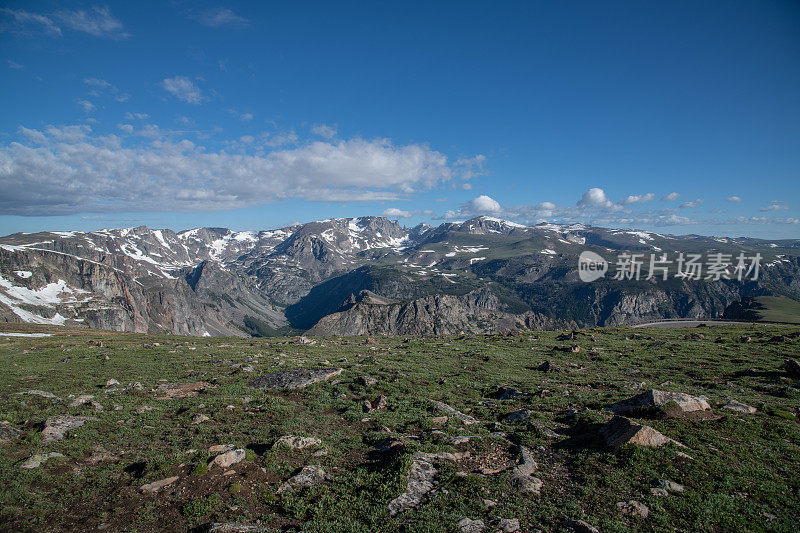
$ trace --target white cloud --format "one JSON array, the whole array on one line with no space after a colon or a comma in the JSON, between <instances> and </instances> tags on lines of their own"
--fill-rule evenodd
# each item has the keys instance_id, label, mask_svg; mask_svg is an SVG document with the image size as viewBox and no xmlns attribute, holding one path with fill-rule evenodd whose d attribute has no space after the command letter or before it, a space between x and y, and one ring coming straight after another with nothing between
<instances>
[{"instance_id":1,"label":"white cloud","mask_svg":"<svg viewBox=\"0 0 800 533\"><path fill-rule=\"evenodd\" d=\"M62 27L73 31L86 33L100 38L123 39L130 36L123 31L123 24L113 16L108 8L95 6L90 10L61 10L48 14L33 13L24 10L0 9L0 14L5 19L0 29L26 34L42 32L53 37L59 37L63 35Z\"/></svg>"},{"instance_id":2,"label":"white cloud","mask_svg":"<svg viewBox=\"0 0 800 533\"><path fill-rule=\"evenodd\" d=\"M676 192L672 192L660 198L663 201L672 201L677 200L677 199L680 195L680 194Z\"/></svg>"},{"instance_id":3,"label":"white cloud","mask_svg":"<svg viewBox=\"0 0 800 533\"><path fill-rule=\"evenodd\" d=\"M251 113L241 113L234 109L228 109L228 112L233 116L239 120L243 122L248 122L254 119L254 115Z\"/></svg>"},{"instance_id":4,"label":"white cloud","mask_svg":"<svg viewBox=\"0 0 800 533\"><path fill-rule=\"evenodd\" d=\"M648 193L644 195L630 195L620 201L620 204L625 205L636 203L642 203L650 201L655 198L655 193Z\"/></svg>"},{"instance_id":5,"label":"white cloud","mask_svg":"<svg viewBox=\"0 0 800 533\"><path fill-rule=\"evenodd\" d=\"M135 113L127 112L125 115L126 119L131 120L145 120L149 118L149 115L145 113Z\"/></svg>"},{"instance_id":6,"label":"white cloud","mask_svg":"<svg viewBox=\"0 0 800 533\"><path fill-rule=\"evenodd\" d=\"M87 100L86 100L80 99L82 100L77 100L77 104L82 108L85 113L90 113L95 107L93 103Z\"/></svg>"},{"instance_id":7,"label":"white cloud","mask_svg":"<svg viewBox=\"0 0 800 533\"><path fill-rule=\"evenodd\" d=\"M788 205L781 201L771 201L768 205L763 207L758 210L764 212L773 211L786 210L790 209Z\"/></svg>"},{"instance_id":8,"label":"white cloud","mask_svg":"<svg viewBox=\"0 0 800 533\"><path fill-rule=\"evenodd\" d=\"M735 203L739 203L743 201L741 197L737 196L731 196L725 199L727 200L725 201Z\"/></svg>"},{"instance_id":9,"label":"white cloud","mask_svg":"<svg viewBox=\"0 0 800 533\"><path fill-rule=\"evenodd\" d=\"M483 167L486 161L486 156L479 154L472 157L462 157L455 162L455 166L460 167L464 167L465 171L463 171L461 176L462 180L469 180L481 175L485 175L486 171ZM470 189L472 188L470 184L465 184L461 187L465 189Z\"/></svg>"},{"instance_id":10,"label":"white cloud","mask_svg":"<svg viewBox=\"0 0 800 533\"><path fill-rule=\"evenodd\" d=\"M183 76L175 76L175 77L163 79L161 83L162 88L180 100L192 104L200 104L203 99L200 89L187 77Z\"/></svg>"},{"instance_id":11,"label":"white cloud","mask_svg":"<svg viewBox=\"0 0 800 533\"><path fill-rule=\"evenodd\" d=\"M40 131L35 129L31 129L20 126L18 132L32 141L38 143L44 143L48 138Z\"/></svg>"},{"instance_id":12,"label":"white cloud","mask_svg":"<svg viewBox=\"0 0 800 533\"><path fill-rule=\"evenodd\" d=\"M409 211L407 211L396 208L389 208L381 213L384 217L394 218L410 218L413 214Z\"/></svg>"},{"instance_id":13,"label":"white cloud","mask_svg":"<svg viewBox=\"0 0 800 533\"><path fill-rule=\"evenodd\" d=\"M486 195L481 195L468 202L465 206L469 211L476 214L495 213L499 213L502 209L501 205L494 199Z\"/></svg>"},{"instance_id":14,"label":"white cloud","mask_svg":"<svg viewBox=\"0 0 800 533\"><path fill-rule=\"evenodd\" d=\"M23 10L14 10L5 8L0 10L0 12L6 19L6 24L4 24L9 30L20 33L29 33L33 31L41 31L52 36L57 37L62 35L62 30L50 16L28 12Z\"/></svg>"},{"instance_id":15,"label":"white cloud","mask_svg":"<svg viewBox=\"0 0 800 533\"><path fill-rule=\"evenodd\" d=\"M318 135L326 139L330 139L334 137L337 133L337 128L334 126L330 126L326 124L316 124L312 126L311 131L313 134Z\"/></svg>"},{"instance_id":16,"label":"white cloud","mask_svg":"<svg viewBox=\"0 0 800 533\"><path fill-rule=\"evenodd\" d=\"M695 208L700 206L704 201L703 199L697 199L693 201L687 201L680 204L679 208Z\"/></svg>"},{"instance_id":17,"label":"white cloud","mask_svg":"<svg viewBox=\"0 0 800 533\"><path fill-rule=\"evenodd\" d=\"M24 67L24 65L19 64L14 61L9 59L7 62L9 68L17 70L25 68Z\"/></svg>"},{"instance_id":18,"label":"white cloud","mask_svg":"<svg viewBox=\"0 0 800 533\"><path fill-rule=\"evenodd\" d=\"M249 24L249 20L224 7L217 7L204 10L197 13L194 17L198 22L204 25L215 28L234 27L241 27Z\"/></svg>"},{"instance_id":19,"label":"white cloud","mask_svg":"<svg viewBox=\"0 0 800 533\"><path fill-rule=\"evenodd\" d=\"M607 197L603 189L599 188L591 188L583 194L581 199L577 203L578 206L592 208L611 208L614 204Z\"/></svg>"},{"instance_id":20,"label":"white cloud","mask_svg":"<svg viewBox=\"0 0 800 533\"><path fill-rule=\"evenodd\" d=\"M307 142L292 148L270 148L265 139L256 137L245 153L215 152L153 125L144 125L132 134L128 124L119 125L121 135L94 135L89 126L46 127L43 131L20 127L20 140L0 148L0 214L41 215L120 211L228 209L292 198L320 201L364 201L395 200L457 177L458 172L442 153L418 144L396 145L385 139L366 140L357 138L335 142ZM494 209L500 205L485 196L476 206Z\"/></svg>"},{"instance_id":21,"label":"white cloud","mask_svg":"<svg viewBox=\"0 0 800 533\"><path fill-rule=\"evenodd\" d=\"M131 133L134 131L134 127L130 124L118 124L118 128L122 131L126 133Z\"/></svg>"},{"instance_id":22,"label":"white cloud","mask_svg":"<svg viewBox=\"0 0 800 533\"><path fill-rule=\"evenodd\" d=\"M94 36L119 39L128 37L129 35L121 32L123 27L122 23L113 16L107 7L102 8L95 6L90 11L78 10L63 10L56 12L54 16L65 26L73 30L87 33Z\"/></svg>"}]
</instances>

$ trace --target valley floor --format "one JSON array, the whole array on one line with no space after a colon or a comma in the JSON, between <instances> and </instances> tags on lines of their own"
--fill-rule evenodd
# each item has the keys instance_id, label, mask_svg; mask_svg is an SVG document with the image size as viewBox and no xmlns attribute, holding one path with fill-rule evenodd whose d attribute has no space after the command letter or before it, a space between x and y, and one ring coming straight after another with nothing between
<instances>
[{"instance_id":1,"label":"valley floor","mask_svg":"<svg viewBox=\"0 0 800 533\"><path fill-rule=\"evenodd\" d=\"M601 328L577 332L532 332L512 336L297 338L200 338L122 334L88 330L5 326L6 331L54 334L48 337L0 336L0 530L27 531L366 531L591 531L590 526L602 531L796 531L800 518L800 379L786 359L800 359L800 331L797 326L739 325L681 329ZM607 406L651 389L685 393L706 399L711 409L687 412L679 402L639 409L625 415L673 440L657 448L628 444L616 450L609 446ZM292 383L287 369L312 369L302 377L317 383ZM755 412L743 412L731 399L753 407ZM297 389L252 388L276 383Z\"/></svg>"}]
</instances>

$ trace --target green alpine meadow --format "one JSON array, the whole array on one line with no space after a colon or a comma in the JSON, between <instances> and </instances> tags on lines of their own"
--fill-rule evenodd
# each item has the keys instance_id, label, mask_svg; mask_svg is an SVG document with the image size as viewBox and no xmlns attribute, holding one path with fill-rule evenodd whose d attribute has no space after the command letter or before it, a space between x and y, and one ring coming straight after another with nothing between
<instances>
[{"instance_id":1,"label":"green alpine meadow","mask_svg":"<svg viewBox=\"0 0 800 533\"><path fill-rule=\"evenodd\" d=\"M800 372L800 330L793 326L704 324L693 328L604 328L491 335L336 337L207 338L130 334L37 326L4 326L0 342L0 447L0 521L13 531L472 531L794 531L800 517Z\"/></svg>"}]
</instances>

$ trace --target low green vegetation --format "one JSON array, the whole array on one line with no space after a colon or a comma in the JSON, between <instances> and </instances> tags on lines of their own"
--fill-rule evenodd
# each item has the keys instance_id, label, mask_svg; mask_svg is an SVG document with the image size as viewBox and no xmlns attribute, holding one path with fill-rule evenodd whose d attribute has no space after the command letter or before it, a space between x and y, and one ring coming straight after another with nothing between
<instances>
[{"instance_id":1,"label":"low green vegetation","mask_svg":"<svg viewBox=\"0 0 800 533\"><path fill-rule=\"evenodd\" d=\"M52 329L53 337L0 337L0 421L4 421L0 458L0 530L184 531L213 523L251 524L277 531L459 531L459 519L481 520L494 532L500 518L518 519L522 531L566 531L565 520L583 520L603 531L796 531L800 518L800 382L782 367L786 359L800 359L800 335L794 326L743 325L677 329L595 328L568 338L560 331L498 336L333 338L195 338ZM672 416L675 405L637 411L631 418L680 443L651 448L629 445L615 452L606 445L599 429L613 416L604 408L651 388L706 397L712 409L704 417ZM433 487L416 506L391 516L388 504L405 492L419 452L456 454L452 460L437 461ZM339 367L342 373L299 390L254 390L246 384L260 374L296 368L313 369ZM516 491L511 480L520 445L530 449L542 487L539 495ZM44 442L43 422L64 414L91 417L60 440ZM315 437L322 443L301 449L273 445L283 435ZM317 465L327 476L322 482L293 486L287 482ZM435 410L430 400L438 400L479 421L466 426L457 416ZM244 451L239 461L224 467L215 462L223 446ZM649 509L647 518L623 512L617 503L635 500ZM20 468L29 457L52 452L63 454L34 468ZM758 409L751 415L722 408L733 399ZM660 479L682 485L685 490L656 495ZM199 384L169 399L166 384ZM72 406L81 395L91 395L102 411L88 402ZM529 415L512 422L506 416L523 408ZM386 404L368 413L364 401L375 407L382 395ZM153 491L142 488L178 478ZM547 360L551 371L538 369Z\"/></svg>"}]
</instances>

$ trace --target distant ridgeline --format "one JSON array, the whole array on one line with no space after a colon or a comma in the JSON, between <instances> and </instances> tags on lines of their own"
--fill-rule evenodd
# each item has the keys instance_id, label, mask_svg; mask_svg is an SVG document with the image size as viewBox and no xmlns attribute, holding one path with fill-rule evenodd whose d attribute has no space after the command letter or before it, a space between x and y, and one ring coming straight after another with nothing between
<instances>
[{"instance_id":1,"label":"distant ridgeline","mask_svg":"<svg viewBox=\"0 0 800 533\"><path fill-rule=\"evenodd\" d=\"M486 333L519 330L621 325L668 318L727 318L794 322L800 314L800 240L775 241L662 235L648 232L553 224L526 226L484 216L463 222L405 228L383 217L322 220L275 230L237 232L220 228L200 228L177 233L143 227L89 232L48 232L0 237L0 321L79 326L125 331L198 335L262 336L302 332L321 335ZM584 252L592 252L595 280L585 281L579 273L579 259Z\"/></svg>"}]
</instances>

